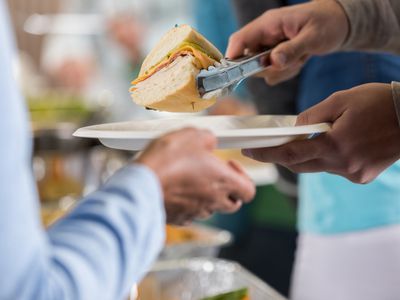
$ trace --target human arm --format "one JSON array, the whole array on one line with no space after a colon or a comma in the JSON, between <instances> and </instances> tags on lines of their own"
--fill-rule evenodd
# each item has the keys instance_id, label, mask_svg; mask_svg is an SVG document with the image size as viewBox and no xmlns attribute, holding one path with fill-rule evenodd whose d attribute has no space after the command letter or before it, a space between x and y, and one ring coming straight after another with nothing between
<instances>
[{"instance_id":1,"label":"human arm","mask_svg":"<svg viewBox=\"0 0 400 300\"><path fill-rule=\"evenodd\" d=\"M163 242L164 222L164 208L158 181L148 168L138 166L130 166L120 172L100 190L86 197L70 215L58 223L46 233L40 223L38 205L30 167L29 146L27 142L21 105L22 101L17 97L5 97L0 103L1 108L4 113L0 121L0 137L5 142L1 148L0 191L0 229L1 243L0 268L8 280L0 280L0 299L120 299L126 295L128 286L140 278L156 256ZM0 90L7 96L17 95L8 93L0 83Z\"/></svg>"},{"instance_id":2,"label":"human arm","mask_svg":"<svg viewBox=\"0 0 400 300\"><path fill-rule=\"evenodd\" d=\"M372 0L336 0L343 8L348 18L350 25L350 31L346 40L340 49L349 50L360 50L383 51L388 51L396 53L400 53L400 42L399 38L400 32L400 2L396 0L382 0L378 1Z\"/></svg>"},{"instance_id":3,"label":"human arm","mask_svg":"<svg viewBox=\"0 0 400 300\"><path fill-rule=\"evenodd\" d=\"M32 206L35 202L29 188L20 182L23 177L30 183L28 168L18 160L12 165L16 172L8 174L12 188L1 185L2 195L14 195L14 201L0 201L1 211L8 213L1 221L1 234L3 240L8 246L1 255L0 264L10 278L1 289L0 297L7 299L122 299L130 285L139 280L155 259L163 243L165 219L164 210L166 210L169 222L180 224L190 221L197 217L206 218L215 211L232 212L240 208L242 202L250 201L254 194L254 186L240 168L234 164L225 164L211 154L216 140L209 132L188 129L178 132L172 133L154 142L137 160L137 164L131 165L118 172L99 190L86 197L69 215L51 227L46 236L38 221L38 216L32 213ZM24 209L23 217L16 209ZM15 184L21 184L17 190Z\"/></svg>"},{"instance_id":4,"label":"human arm","mask_svg":"<svg viewBox=\"0 0 400 300\"><path fill-rule=\"evenodd\" d=\"M210 133L192 129L170 134L154 142L137 161L118 172L101 188L83 199L71 213L46 232L40 223L38 202L31 169L31 146L28 131L29 126L23 101L13 74L14 53L5 2L0 0L0 43L3 47L0 53L0 139L2 143L0 150L0 269L3 275L0 285L0 299L114 299L123 299L127 294L130 285L141 278L157 255L163 243L166 210L171 221L176 223L190 221L196 217L205 217L215 210L226 212L237 210L242 202L250 201L254 194L254 186L238 167L213 159L211 152L216 142ZM171 207L176 209L168 212Z\"/></svg>"},{"instance_id":5,"label":"human arm","mask_svg":"<svg viewBox=\"0 0 400 300\"><path fill-rule=\"evenodd\" d=\"M262 75L269 84L276 84L292 77L298 73L308 58L313 55L320 55L342 50L364 50L400 52L400 42L398 38L400 31L400 3L395 0L384 0L380 1L368 0L364 1L352 0L318 0L303 4L269 10L234 34L231 37L227 52L228 57L240 56L247 49L255 51L260 48L267 46L276 46L271 53L272 66L267 69Z\"/></svg>"},{"instance_id":6,"label":"human arm","mask_svg":"<svg viewBox=\"0 0 400 300\"><path fill-rule=\"evenodd\" d=\"M387 51L395 53L400 53L400 39L398 38L400 34L400 2L395 0L384 0L380 1L368 0L363 1L353 0L336 0L343 8L348 18L350 30L344 43L341 47L342 50L359 50L382 51ZM396 82L392 82L392 94L397 117L400 124L400 83Z\"/></svg>"},{"instance_id":7,"label":"human arm","mask_svg":"<svg viewBox=\"0 0 400 300\"><path fill-rule=\"evenodd\" d=\"M311 124L315 122L334 122L332 131L315 139L293 143L277 148L248 151L255 159L280 163L298 172L313 172L326 171L341 175L355 182L362 183L369 182L398 158L397 147L397 140L386 136L386 133L396 134L400 127L391 117L399 115L400 90L398 83L394 83L390 92L390 85L369 85L338 93L299 116L299 125ZM398 11L399 4L394 1L362 1L340 0L343 6L332 0L321 0L301 5L279 9L266 14L248 25L232 37L231 46L227 55L236 55L235 51L248 47L252 48L275 43L287 39L276 47L272 53L273 66L263 74L267 82L274 84L291 77L299 71L309 55L317 55L344 49L351 49L352 43L354 48L361 47L369 40L376 50L385 50L391 45L393 51L396 50L390 36L397 32L398 22L391 7ZM353 116L350 121L340 114L345 111ZM352 20L350 14L354 14L357 21ZM350 11L348 19L345 11ZM256 44L251 44L256 42L255 36L259 38ZM373 21L382 18L381 22ZM364 97L368 102L361 101ZM251 32L257 32L252 37ZM329 113L325 110L329 106ZM347 101L345 106L342 101Z\"/></svg>"}]
</instances>

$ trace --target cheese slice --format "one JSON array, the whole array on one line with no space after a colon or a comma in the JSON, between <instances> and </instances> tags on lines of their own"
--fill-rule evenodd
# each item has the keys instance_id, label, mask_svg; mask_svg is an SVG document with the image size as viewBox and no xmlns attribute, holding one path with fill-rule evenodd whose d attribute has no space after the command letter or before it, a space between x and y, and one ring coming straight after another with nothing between
<instances>
[{"instance_id":1,"label":"cheese slice","mask_svg":"<svg viewBox=\"0 0 400 300\"><path fill-rule=\"evenodd\" d=\"M180 46L173 50L159 63L148 70L141 76L130 83L134 85L145 80L150 77L155 73L171 64L176 58L180 56L191 55L196 58L196 67L200 69L206 69L210 66L215 64L218 61L206 54L204 50L200 47L192 43L184 42Z\"/></svg>"}]
</instances>

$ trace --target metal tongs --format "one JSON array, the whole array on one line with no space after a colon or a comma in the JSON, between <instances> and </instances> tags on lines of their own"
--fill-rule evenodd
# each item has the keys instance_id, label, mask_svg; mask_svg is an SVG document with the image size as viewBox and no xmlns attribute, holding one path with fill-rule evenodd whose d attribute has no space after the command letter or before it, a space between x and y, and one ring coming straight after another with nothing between
<instances>
[{"instance_id":1,"label":"metal tongs","mask_svg":"<svg viewBox=\"0 0 400 300\"><path fill-rule=\"evenodd\" d=\"M271 48L255 55L248 55L235 60L223 59L220 64L201 70L196 79L198 90L203 99L207 99L215 97L222 97L231 93L243 80L256 74L262 71L271 64L270 59Z\"/></svg>"}]
</instances>

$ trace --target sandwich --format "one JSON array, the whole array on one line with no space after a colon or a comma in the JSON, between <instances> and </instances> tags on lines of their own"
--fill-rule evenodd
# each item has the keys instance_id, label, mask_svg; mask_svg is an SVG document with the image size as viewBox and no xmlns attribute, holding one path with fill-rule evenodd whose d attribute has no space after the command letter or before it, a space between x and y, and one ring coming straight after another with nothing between
<instances>
[{"instance_id":1,"label":"sandwich","mask_svg":"<svg viewBox=\"0 0 400 300\"><path fill-rule=\"evenodd\" d=\"M201 69L205 69L218 63L223 57L219 50L191 27L187 25L181 25L174 28L167 32L145 59L141 67L138 78L133 81L130 91L133 101L137 104L145 107L149 109L172 112L197 112L205 109L214 104L216 100L215 98L207 99L202 99L197 88L196 81L196 77Z\"/></svg>"}]
</instances>

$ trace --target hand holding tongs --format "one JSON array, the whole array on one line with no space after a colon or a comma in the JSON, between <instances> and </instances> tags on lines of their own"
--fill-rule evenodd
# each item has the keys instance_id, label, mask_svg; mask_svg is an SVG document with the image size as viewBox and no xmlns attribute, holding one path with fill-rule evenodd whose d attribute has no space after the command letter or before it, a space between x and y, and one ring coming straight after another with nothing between
<instances>
[{"instance_id":1,"label":"hand holding tongs","mask_svg":"<svg viewBox=\"0 0 400 300\"><path fill-rule=\"evenodd\" d=\"M262 71L271 64L270 61L270 54L273 49L270 49L254 55L245 56L235 60L223 59L219 66L212 66L207 69L201 70L196 79L198 89L202 98L206 99L214 97L218 97L225 96L232 92L244 79L254 75Z\"/></svg>"}]
</instances>

